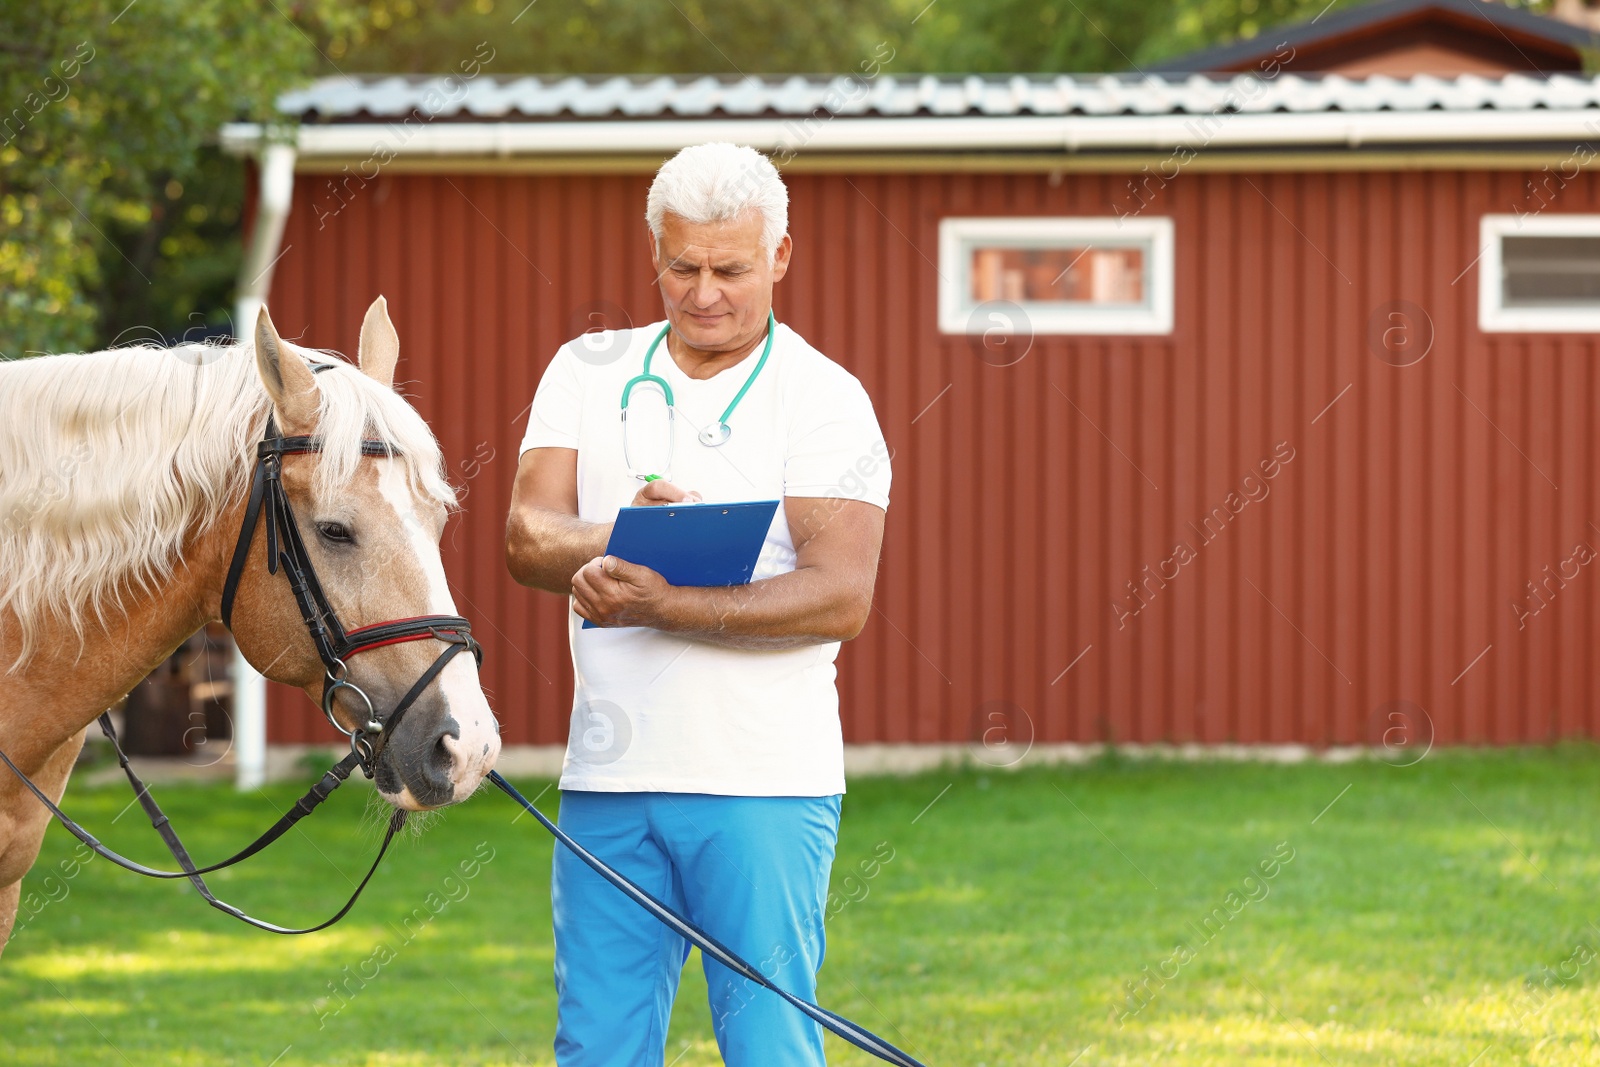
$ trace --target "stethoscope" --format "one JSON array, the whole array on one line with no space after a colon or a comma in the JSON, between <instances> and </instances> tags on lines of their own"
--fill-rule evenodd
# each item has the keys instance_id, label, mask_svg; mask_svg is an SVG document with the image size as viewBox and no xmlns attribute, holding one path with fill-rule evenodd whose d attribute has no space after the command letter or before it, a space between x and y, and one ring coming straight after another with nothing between
<instances>
[{"instance_id":1,"label":"stethoscope","mask_svg":"<svg viewBox=\"0 0 1600 1067\"><path fill-rule=\"evenodd\" d=\"M634 388L643 383L654 385L661 391L667 405L666 460L661 469L670 470L675 435L673 425L675 418L674 394L669 383L650 371L653 356L672 328L669 321L662 328L648 347L640 374L629 380L623 387L621 398L621 418L623 425L624 460L635 477L647 481L666 476L660 473L646 472L636 466L630 453L627 421L629 404ZM769 310L767 336L762 352L754 369L715 423L699 431L698 440L707 447L717 447L729 440L732 430L727 422L762 370L772 350L776 326L774 313Z\"/></svg>"}]
</instances>

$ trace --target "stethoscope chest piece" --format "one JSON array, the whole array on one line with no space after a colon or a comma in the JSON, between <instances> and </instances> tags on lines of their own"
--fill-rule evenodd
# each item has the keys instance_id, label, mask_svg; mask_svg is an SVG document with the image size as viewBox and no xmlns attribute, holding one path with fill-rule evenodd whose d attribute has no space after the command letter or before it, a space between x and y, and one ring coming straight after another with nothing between
<instances>
[{"instance_id":1,"label":"stethoscope chest piece","mask_svg":"<svg viewBox=\"0 0 1600 1067\"><path fill-rule=\"evenodd\" d=\"M726 422L720 421L701 430L698 435L698 439L702 445L710 447L717 447L728 441L731 435L731 429Z\"/></svg>"}]
</instances>

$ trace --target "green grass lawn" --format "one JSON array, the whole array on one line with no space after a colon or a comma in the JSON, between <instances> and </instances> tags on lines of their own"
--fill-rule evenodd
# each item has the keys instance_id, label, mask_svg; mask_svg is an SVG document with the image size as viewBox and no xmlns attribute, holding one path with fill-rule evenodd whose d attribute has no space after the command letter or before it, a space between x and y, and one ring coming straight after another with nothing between
<instances>
[{"instance_id":1,"label":"green grass lawn","mask_svg":"<svg viewBox=\"0 0 1600 1067\"><path fill-rule=\"evenodd\" d=\"M945 1065L1505 1065L1600 1064L1600 900L1600 750L1575 746L1534 752L1435 752L1417 766L1168 764L1104 760L1089 767L857 780L846 798L821 999L936 1066ZM485 793L400 842L351 918L329 932L292 939L255 932L206 907L186 885L137 879L97 859L63 880L75 843L55 827L25 890L47 901L0 958L0 1064L550 1064L554 1014L546 833L497 794ZM212 880L220 895L279 923L322 919L343 900L381 834L370 796L351 788L266 857ZM245 796L220 787L170 787L160 795L199 859L219 858L263 827L299 790L288 785ZM160 847L123 791L73 789L67 807L115 848L154 860ZM677 1067L718 1063L696 957L685 975L666 1056ZM833 1063L876 1062L830 1037Z\"/></svg>"}]
</instances>

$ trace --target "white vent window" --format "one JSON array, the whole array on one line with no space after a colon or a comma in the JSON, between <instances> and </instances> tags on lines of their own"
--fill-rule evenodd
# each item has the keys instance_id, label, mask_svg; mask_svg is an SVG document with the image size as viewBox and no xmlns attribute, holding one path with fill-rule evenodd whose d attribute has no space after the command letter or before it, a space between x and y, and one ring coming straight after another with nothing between
<instances>
[{"instance_id":1,"label":"white vent window","mask_svg":"<svg viewBox=\"0 0 1600 1067\"><path fill-rule=\"evenodd\" d=\"M1173 225L1170 218L1141 219L1045 217L1041 218L949 218L940 223L940 271L939 328L946 333L984 334L1002 320L1036 334L1170 334L1173 320Z\"/></svg>"},{"instance_id":2,"label":"white vent window","mask_svg":"<svg viewBox=\"0 0 1600 1067\"><path fill-rule=\"evenodd\" d=\"M1487 332L1600 332L1600 215L1550 215L1486 215L1481 223L1480 298L1480 328Z\"/></svg>"}]
</instances>

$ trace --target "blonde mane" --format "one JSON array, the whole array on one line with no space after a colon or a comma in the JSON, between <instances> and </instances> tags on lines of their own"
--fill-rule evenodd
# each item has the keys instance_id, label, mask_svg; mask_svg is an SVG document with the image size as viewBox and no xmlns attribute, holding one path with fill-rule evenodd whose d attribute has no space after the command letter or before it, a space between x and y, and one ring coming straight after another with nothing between
<instances>
[{"instance_id":1,"label":"blonde mane","mask_svg":"<svg viewBox=\"0 0 1600 1067\"><path fill-rule=\"evenodd\" d=\"M187 345L170 349L142 346L0 364L0 637L9 612L21 629L21 652L3 673L12 673L29 657L46 623L65 622L82 642L88 616L104 621L106 609L123 610L128 594L151 595L176 569L185 541L209 529L244 497L271 403L256 370L253 345ZM440 449L428 425L401 396L339 358L285 343L285 350L336 367L315 376L320 395L317 432L324 444L312 488L319 500L334 499L356 473L363 436L387 441L404 460L412 490L453 508L456 494L446 479Z\"/></svg>"}]
</instances>

